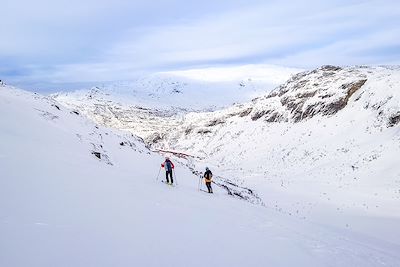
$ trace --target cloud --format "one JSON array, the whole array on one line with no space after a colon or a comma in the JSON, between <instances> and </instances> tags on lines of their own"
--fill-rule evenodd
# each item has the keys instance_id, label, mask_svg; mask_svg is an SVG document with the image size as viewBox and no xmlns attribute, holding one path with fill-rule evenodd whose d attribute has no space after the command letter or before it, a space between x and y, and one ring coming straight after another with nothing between
<instances>
[{"instance_id":1,"label":"cloud","mask_svg":"<svg viewBox=\"0 0 400 267\"><path fill-rule=\"evenodd\" d=\"M305 67L314 65L306 62L316 62L333 61L342 64L363 63L359 55L352 56L351 51L358 53L365 47L376 47L400 44L396 39L399 23L400 11L392 7L383 5L379 2L362 2L346 5L316 6L312 5L313 9L303 3L291 4L262 5L217 16L206 17L187 25L176 25L154 29L139 37L127 34L131 39L123 40L116 44L109 53L109 59L120 59L127 62L135 60L139 63L158 64L182 64L196 62L202 63L245 58L257 59L261 62L278 62L286 58L286 64ZM309 61L296 60L300 54L306 54L310 56ZM373 55L365 55L375 57L379 62L380 52ZM323 55L320 51L329 50L331 53ZM317 56L321 59L318 61L312 59Z\"/></svg>"},{"instance_id":2,"label":"cloud","mask_svg":"<svg viewBox=\"0 0 400 267\"><path fill-rule=\"evenodd\" d=\"M278 64L303 68L310 68L325 64L349 65L354 64L391 64L399 62L400 32L400 2L388 0L384 1L340 0L325 2L311 0L305 1L215 1L205 0L200 3L190 3L180 0L161 1L150 3L143 1L85 1L69 0L53 1L43 0L32 2L15 0L9 2L0 28L4 42L0 42L0 60L9 67L0 69L0 74L20 82L35 80L58 82L72 82L128 79L142 72L160 71L226 64L250 64L257 63Z\"/></svg>"}]
</instances>

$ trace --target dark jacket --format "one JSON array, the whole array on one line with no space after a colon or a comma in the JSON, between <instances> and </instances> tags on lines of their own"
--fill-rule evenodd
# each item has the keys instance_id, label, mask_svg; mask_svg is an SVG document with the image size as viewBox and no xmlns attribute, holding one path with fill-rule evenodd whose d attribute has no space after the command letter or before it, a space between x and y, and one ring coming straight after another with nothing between
<instances>
[{"instance_id":1,"label":"dark jacket","mask_svg":"<svg viewBox=\"0 0 400 267\"><path fill-rule=\"evenodd\" d=\"M211 171L209 170L207 170L204 174L205 182L212 182L212 176L213 176Z\"/></svg>"}]
</instances>

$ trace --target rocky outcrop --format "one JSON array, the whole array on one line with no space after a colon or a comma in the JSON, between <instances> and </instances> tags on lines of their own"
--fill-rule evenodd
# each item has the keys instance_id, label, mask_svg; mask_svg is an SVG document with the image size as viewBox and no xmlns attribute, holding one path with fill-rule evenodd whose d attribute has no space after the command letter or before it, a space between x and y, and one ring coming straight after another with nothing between
<instances>
[{"instance_id":1,"label":"rocky outcrop","mask_svg":"<svg viewBox=\"0 0 400 267\"><path fill-rule=\"evenodd\" d=\"M400 123L400 111L396 112L398 113L392 115L392 116L389 117L388 126L388 127L392 127Z\"/></svg>"},{"instance_id":2,"label":"rocky outcrop","mask_svg":"<svg viewBox=\"0 0 400 267\"><path fill-rule=\"evenodd\" d=\"M264 98L255 100L255 106L250 115L252 120L257 120L262 118L268 122L277 122L284 121L299 122L303 120L311 118L317 115L328 116L334 115L341 110L348 104L349 100L367 81L366 75L352 68L345 69L338 67L327 65L312 71L305 72L295 75L287 82L279 87Z\"/></svg>"}]
</instances>

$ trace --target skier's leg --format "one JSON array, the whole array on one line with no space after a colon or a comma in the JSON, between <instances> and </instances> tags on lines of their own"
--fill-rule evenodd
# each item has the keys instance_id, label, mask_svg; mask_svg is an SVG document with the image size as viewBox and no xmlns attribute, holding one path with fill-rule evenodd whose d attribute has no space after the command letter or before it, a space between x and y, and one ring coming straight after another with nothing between
<instances>
[{"instance_id":1,"label":"skier's leg","mask_svg":"<svg viewBox=\"0 0 400 267\"><path fill-rule=\"evenodd\" d=\"M171 170L170 172L171 184L173 184L173 171Z\"/></svg>"},{"instance_id":2,"label":"skier's leg","mask_svg":"<svg viewBox=\"0 0 400 267\"><path fill-rule=\"evenodd\" d=\"M208 193L211 193L210 184L209 182L206 182L207 190L208 188Z\"/></svg>"},{"instance_id":3,"label":"skier's leg","mask_svg":"<svg viewBox=\"0 0 400 267\"><path fill-rule=\"evenodd\" d=\"M169 183L168 172L167 170L166 173L166 182Z\"/></svg>"}]
</instances>

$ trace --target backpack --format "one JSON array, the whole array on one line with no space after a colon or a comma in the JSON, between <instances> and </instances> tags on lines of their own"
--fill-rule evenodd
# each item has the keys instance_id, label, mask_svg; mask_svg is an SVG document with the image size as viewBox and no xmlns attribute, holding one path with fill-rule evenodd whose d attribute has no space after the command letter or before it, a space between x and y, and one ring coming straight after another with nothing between
<instances>
[{"instance_id":1,"label":"backpack","mask_svg":"<svg viewBox=\"0 0 400 267\"><path fill-rule=\"evenodd\" d=\"M171 171L172 169L171 161L167 160L165 162L165 167L166 171Z\"/></svg>"},{"instance_id":2,"label":"backpack","mask_svg":"<svg viewBox=\"0 0 400 267\"><path fill-rule=\"evenodd\" d=\"M207 180L211 180L212 178L212 172L210 171L206 171L204 175L205 179Z\"/></svg>"}]
</instances>

